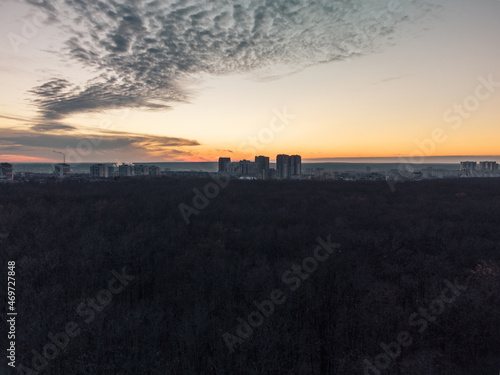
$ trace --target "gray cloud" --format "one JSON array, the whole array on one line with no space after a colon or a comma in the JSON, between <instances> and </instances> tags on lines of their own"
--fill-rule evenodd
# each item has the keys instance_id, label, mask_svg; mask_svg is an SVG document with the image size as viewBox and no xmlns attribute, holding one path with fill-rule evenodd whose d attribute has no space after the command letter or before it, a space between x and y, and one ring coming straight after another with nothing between
<instances>
[{"instance_id":1,"label":"gray cloud","mask_svg":"<svg viewBox=\"0 0 500 375\"><path fill-rule=\"evenodd\" d=\"M54 79L35 88L31 91L44 119L57 120L74 113L124 107L141 108L155 110L169 108L172 103L189 100L189 94L183 86L187 79L211 75L222 75L234 73L253 73L259 79L273 78L302 69L306 66L343 59L355 55L368 53L384 46L397 31L400 24L420 17L432 10L426 0L275 0L223 0L203 1L181 0L170 2L154 0L117 1L89 0L25 0L48 13L50 22L57 23L68 34L62 53L64 57L97 71L99 75L82 87L78 87L63 79Z\"/></svg>"},{"instance_id":2,"label":"gray cloud","mask_svg":"<svg viewBox=\"0 0 500 375\"><path fill-rule=\"evenodd\" d=\"M44 132L35 132L28 130L9 128L3 128L0 140L0 148L5 149L9 148L30 147L35 147L64 150L69 149L77 150L81 148L86 150L90 148L96 152L114 150L128 149L135 152L140 149L147 152L157 152L160 156L162 151L171 152L171 148L187 146L195 146L200 144L196 141L182 138L148 135L106 130L89 134L61 133L53 130L44 129Z\"/></svg>"},{"instance_id":3,"label":"gray cloud","mask_svg":"<svg viewBox=\"0 0 500 375\"><path fill-rule=\"evenodd\" d=\"M76 128L72 126L59 123L45 123L43 124L36 124L32 126L31 125L31 130L35 131L36 132L49 132L68 131L75 130Z\"/></svg>"}]
</instances>

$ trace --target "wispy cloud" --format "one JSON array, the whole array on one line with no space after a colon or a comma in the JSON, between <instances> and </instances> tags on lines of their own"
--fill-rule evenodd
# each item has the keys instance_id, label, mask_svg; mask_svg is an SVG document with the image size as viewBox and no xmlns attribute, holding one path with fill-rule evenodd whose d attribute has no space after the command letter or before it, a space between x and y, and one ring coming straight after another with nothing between
<instances>
[{"instance_id":1,"label":"wispy cloud","mask_svg":"<svg viewBox=\"0 0 500 375\"><path fill-rule=\"evenodd\" d=\"M49 16L49 21L64 29L67 39L61 53L63 57L98 72L96 77L80 87L65 79L54 78L31 90L43 119L56 121L74 113L94 111L124 107L157 110L169 109L174 102L189 101L190 95L184 86L187 80L208 75L222 75L242 72L255 74L260 80L278 77L311 65L348 58L352 55L368 53L384 45L403 22L409 22L429 12L429 5L423 0L380 1L358 0L344 1L318 0L278 0L270 2L263 0L223 0L205 1L179 0L171 2L154 0L116 1L90 0L25 0L45 11Z\"/></svg>"},{"instance_id":2,"label":"wispy cloud","mask_svg":"<svg viewBox=\"0 0 500 375\"><path fill-rule=\"evenodd\" d=\"M393 81L402 79L407 77L411 75L409 74L405 74L403 75L395 76L382 79L374 83L373 84L373 85L377 85Z\"/></svg>"},{"instance_id":3,"label":"wispy cloud","mask_svg":"<svg viewBox=\"0 0 500 375\"><path fill-rule=\"evenodd\" d=\"M24 122L30 122L33 120L17 116L1 115L0 114L0 118L1 118L9 120Z\"/></svg>"}]
</instances>

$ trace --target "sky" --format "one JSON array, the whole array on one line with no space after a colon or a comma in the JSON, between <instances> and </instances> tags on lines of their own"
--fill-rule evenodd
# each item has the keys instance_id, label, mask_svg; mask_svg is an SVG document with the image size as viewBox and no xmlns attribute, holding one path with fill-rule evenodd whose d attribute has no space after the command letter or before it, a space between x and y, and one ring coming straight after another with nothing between
<instances>
[{"instance_id":1,"label":"sky","mask_svg":"<svg viewBox=\"0 0 500 375\"><path fill-rule=\"evenodd\" d=\"M500 1L494 0L235 0L170 0L0 0L0 162L53 162L62 159L61 151L69 162L216 161L220 155L234 160L251 159L256 155L300 154L304 160L320 161L391 157L418 163L432 157L461 155L500 161L499 123L500 79Z\"/></svg>"}]
</instances>

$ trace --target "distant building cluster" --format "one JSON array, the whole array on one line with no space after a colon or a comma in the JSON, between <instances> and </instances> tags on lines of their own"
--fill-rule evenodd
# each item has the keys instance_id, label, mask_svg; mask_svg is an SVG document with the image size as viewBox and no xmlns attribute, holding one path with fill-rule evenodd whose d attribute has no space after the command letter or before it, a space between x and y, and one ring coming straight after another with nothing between
<instances>
[{"instance_id":1,"label":"distant building cluster","mask_svg":"<svg viewBox=\"0 0 500 375\"><path fill-rule=\"evenodd\" d=\"M307 164L302 170L302 159L300 155L294 155L278 154L276 158L276 163L271 164L269 157L260 155L255 157L253 161L247 159L232 162L229 157L220 157L218 163L218 172L228 175L231 179L254 180L314 180L373 181L392 180L396 181L472 177L481 178L500 177L499 164L495 161L463 161L453 167L423 165L419 169L415 164L409 170L402 165L397 168L391 168L390 164L384 167L373 166L346 168L346 166L331 166L319 167ZM5 162L0 164L0 183L5 183L27 181L51 181L55 176L57 180L67 178L74 180L102 179L120 177L149 176L161 176L177 178L211 178L210 172L201 170L180 170L172 171L167 167L163 172L159 166L152 165L125 163L99 163L90 165L90 174L81 172L83 166L75 167L76 172L72 173L70 164L64 163L54 164L53 172L34 173L26 170L14 171L15 165Z\"/></svg>"},{"instance_id":2,"label":"distant building cluster","mask_svg":"<svg viewBox=\"0 0 500 375\"><path fill-rule=\"evenodd\" d=\"M464 161L460 163L460 170L467 173L471 174L475 174L474 172L478 171L481 172L495 172L499 170L497 162L493 161L483 161L479 162L479 169L477 162L465 161Z\"/></svg>"},{"instance_id":3,"label":"distant building cluster","mask_svg":"<svg viewBox=\"0 0 500 375\"><path fill-rule=\"evenodd\" d=\"M135 165L131 163L122 163L121 165L115 164L95 164L90 167L90 173L92 178L124 177L143 176L160 176L161 172L160 167L156 166L140 165Z\"/></svg>"},{"instance_id":4,"label":"distant building cluster","mask_svg":"<svg viewBox=\"0 0 500 375\"><path fill-rule=\"evenodd\" d=\"M244 179L262 179L260 180L277 179L283 180L292 179L296 179L300 178L301 172L301 155L292 155L292 156L281 154L276 157L276 168L270 168L270 159L266 156L256 156L253 162L245 159L238 162L231 162L230 158L223 157L219 158L219 162L218 169L219 173L226 173L233 177Z\"/></svg>"},{"instance_id":5,"label":"distant building cluster","mask_svg":"<svg viewBox=\"0 0 500 375\"><path fill-rule=\"evenodd\" d=\"M1 163L0 166L0 179L3 180L13 180L14 178L13 168L12 164L8 163Z\"/></svg>"}]
</instances>

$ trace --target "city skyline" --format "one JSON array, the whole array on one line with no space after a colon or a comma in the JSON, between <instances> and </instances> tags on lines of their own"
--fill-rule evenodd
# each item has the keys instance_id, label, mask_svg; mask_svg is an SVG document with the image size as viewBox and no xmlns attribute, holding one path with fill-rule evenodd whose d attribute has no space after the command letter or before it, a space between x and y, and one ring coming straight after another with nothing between
<instances>
[{"instance_id":1,"label":"city skyline","mask_svg":"<svg viewBox=\"0 0 500 375\"><path fill-rule=\"evenodd\" d=\"M257 155L300 154L303 161L379 160L415 157L415 161L441 156L450 162L476 157L476 161L499 158L500 146L493 136L497 130L500 77L500 52L498 48L500 2L467 0L457 3L449 0L362 2L277 2L275 6L237 1L232 4L177 3L165 4L138 2L130 4L97 2L68 4L63 1L6 1L0 5L0 54L2 58L0 76L4 84L0 92L0 162L61 162L53 150L75 155L73 162L128 161L215 161L223 154L239 160Z\"/></svg>"},{"instance_id":2,"label":"city skyline","mask_svg":"<svg viewBox=\"0 0 500 375\"><path fill-rule=\"evenodd\" d=\"M217 173L230 178L269 180L331 179L338 180L386 180L392 187L393 181L467 177L499 177L499 162L492 160L483 160L479 162L471 160L462 161L458 164L423 163L419 164L405 163L396 164L392 163L304 163L304 170L302 166L302 157L298 155L279 154L271 164L269 156L258 155L254 156L254 161L245 159L237 161L227 157L219 157L218 162L193 163L187 162L177 163L185 167L170 169L176 162L160 162L159 164L167 165L163 171L156 163L132 163L128 162L116 163L72 163L77 168L76 177L79 181L89 173L82 171L82 166L90 166L90 178L109 178L143 176L190 177L206 178L215 172L209 167L211 163ZM66 155L63 153L63 163L45 163L52 166L53 172L48 174L46 168L38 169L44 163L18 163L21 169L17 170L12 163L0 163L0 182L7 181L28 181L32 178L38 181L45 181L54 177L61 178L71 178L73 174L72 166L66 162ZM198 165L198 170L185 168L189 165L193 166ZM459 168L449 168L449 164ZM199 169L204 164L208 165Z\"/></svg>"}]
</instances>

